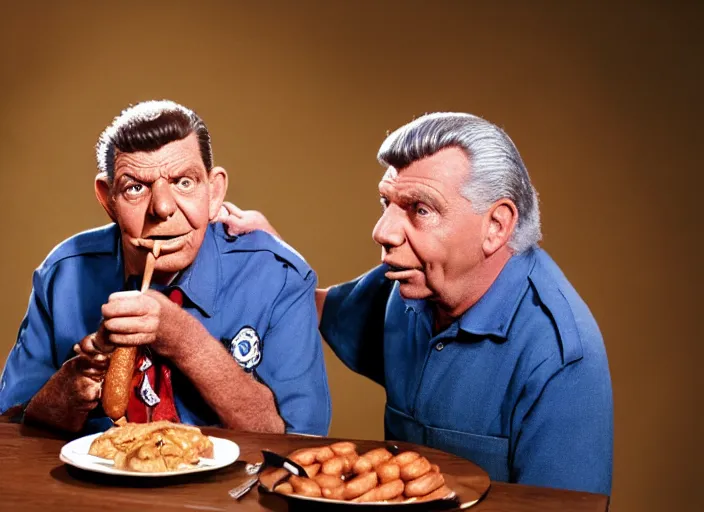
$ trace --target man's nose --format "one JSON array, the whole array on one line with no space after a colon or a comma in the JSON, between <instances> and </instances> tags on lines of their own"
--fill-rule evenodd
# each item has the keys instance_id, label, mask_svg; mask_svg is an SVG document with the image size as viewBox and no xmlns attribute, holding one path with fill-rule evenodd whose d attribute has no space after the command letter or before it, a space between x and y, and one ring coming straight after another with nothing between
<instances>
[{"instance_id":1,"label":"man's nose","mask_svg":"<svg viewBox=\"0 0 704 512\"><path fill-rule=\"evenodd\" d=\"M152 184L152 192L150 213L154 216L162 220L165 220L175 213L177 206L170 187L166 180L159 179Z\"/></svg>"},{"instance_id":2,"label":"man's nose","mask_svg":"<svg viewBox=\"0 0 704 512\"><path fill-rule=\"evenodd\" d=\"M384 212L378 221L373 231L372 236L375 242L384 247L387 251L394 247L401 246L405 241L405 236L403 226L403 221L401 217L401 213L396 211L398 209L391 204Z\"/></svg>"}]
</instances>

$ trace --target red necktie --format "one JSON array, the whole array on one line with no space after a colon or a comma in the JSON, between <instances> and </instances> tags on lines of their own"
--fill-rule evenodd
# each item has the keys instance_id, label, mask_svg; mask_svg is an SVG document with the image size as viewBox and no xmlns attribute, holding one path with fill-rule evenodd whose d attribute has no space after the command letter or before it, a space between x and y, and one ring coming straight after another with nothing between
<instances>
[{"instance_id":1,"label":"red necktie","mask_svg":"<svg viewBox=\"0 0 704 512\"><path fill-rule=\"evenodd\" d=\"M151 421L165 420L175 422L181 422L175 406L171 378L171 371L167 361L154 354L147 354L142 349L138 355L131 385L132 389L126 414L129 422L145 423ZM179 306L183 306L183 293L178 289L174 289L169 292L168 297Z\"/></svg>"}]
</instances>

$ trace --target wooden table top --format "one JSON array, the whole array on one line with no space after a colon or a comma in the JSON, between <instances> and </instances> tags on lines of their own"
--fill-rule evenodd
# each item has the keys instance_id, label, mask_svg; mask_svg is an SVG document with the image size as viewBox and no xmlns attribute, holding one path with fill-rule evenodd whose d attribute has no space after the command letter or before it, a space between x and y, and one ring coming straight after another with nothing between
<instances>
[{"instance_id":1,"label":"wooden table top","mask_svg":"<svg viewBox=\"0 0 704 512\"><path fill-rule=\"evenodd\" d=\"M83 471L64 464L59 459L60 449L67 440L56 434L23 425L0 421L0 508L25 512L53 510L104 512L116 510L190 510L213 511L235 510L250 511L284 511L289 508L286 501L278 497L259 492L256 488L237 502L228 496L228 491L248 478L244 471L245 462L261 462L261 450L266 449L285 455L295 449L330 443L338 440L289 435L256 434L209 428L202 429L207 434L233 440L239 445L241 452L239 461L229 467L214 471L167 478L122 478ZM519 512L550 511L602 512L608 510L608 497L597 494L559 490L514 484L493 482L485 496L469 510L480 512L514 511ZM476 466L454 455L406 443L395 443L404 449L413 448L441 467L444 472L456 475L471 475L476 472ZM361 452L384 444L377 441L355 441Z\"/></svg>"}]
</instances>

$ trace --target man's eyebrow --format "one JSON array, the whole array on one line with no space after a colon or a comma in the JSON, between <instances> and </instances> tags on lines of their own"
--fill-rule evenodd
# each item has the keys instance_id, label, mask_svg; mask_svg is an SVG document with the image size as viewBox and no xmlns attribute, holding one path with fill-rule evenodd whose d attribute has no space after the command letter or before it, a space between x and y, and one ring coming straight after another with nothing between
<instances>
[{"instance_id":1,"label":"man's eyebrow","mask_svg":"<svg viewBox=\"0 0 704 512\"><path fill-rule=\"evenodd\" d=\"M177 168L170 172L169 171L169 176L182 176L188 174L198 174L202 169L194 164L189 165Z\"/></svg>"},{"instance_id":2,"label":"man's eyebrow","mask_svg":"<svg viewBox=\"0 0 704 512\"><path fill-rule=\"evenodd\" d=\"M123 173L118 177L117 181L136 181L141 183L145 180L141 180L132 175L128 173Z\"/></svg>"},{"instance_id":3,"label":"man's eyebrow","mask_svg":"<svg viewBox=\"0 0 704 512\"><path fill-rule=\"evenodd\" d=\"M445 202L444 198L438 198L425 191L416 189L408 189L396 191L382 180L378 187L380 196L408 204L419 202L424 203L438 210L441 209Z\"/></svg>"},{"instance_id":4,"label":"man's eyebrow","mask_svg":"<svg viewBox=\"0 0 704 512\"><path fill-rule=\"evenodd\" d=\"M411 203L422 202L436 209L440 209L442 205L442 201L428 193L420 190L408 190L406 191L400 191L397 196L399 200L405 203Z\"/></svg>"}]
</instances>

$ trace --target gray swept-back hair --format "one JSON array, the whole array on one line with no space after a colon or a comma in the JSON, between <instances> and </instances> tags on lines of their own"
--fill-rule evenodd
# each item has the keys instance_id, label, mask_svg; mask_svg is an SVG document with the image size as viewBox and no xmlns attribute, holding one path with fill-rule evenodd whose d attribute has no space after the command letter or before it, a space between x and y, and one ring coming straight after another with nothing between
<instances>
[{"instance_id":1,"label":"gray swept-back hair","mask_svg":"<svg viewBox=\"0 0 704 512\"><path fill-rule=\"evenodd\" d=\"M503 198L512 199L518 210L518 222L508 246L517 254L537 245L541 238L539 206L536 191L532 185L525 166L515 145L506 133L495 125L477 116L463 113L431 113L418 118L392 132L381 145L377 157L380 164L385 167L392 166L400 171L415 161L431 156L446 147L457 147L467 154L470 164L470 176L460 192L472 205L475 212L484 214L493 203Z\"/></svg>"}]
</instances>

